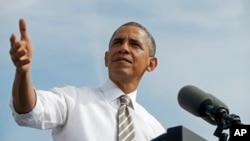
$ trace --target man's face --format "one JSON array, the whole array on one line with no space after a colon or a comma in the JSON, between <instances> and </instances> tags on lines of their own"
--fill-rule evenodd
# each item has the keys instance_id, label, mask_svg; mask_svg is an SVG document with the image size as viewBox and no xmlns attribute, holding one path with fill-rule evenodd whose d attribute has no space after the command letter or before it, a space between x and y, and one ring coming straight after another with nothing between
<instances>
[{"instance_id":1,"label":"man's face","mask_svg":"<svg viewBox=\"0 0 250 141\"><path fill-rule=\"evenodd\" d=\"M146 32L142 29L138 27L134 26L122 26L117 30L115 34L111 40L109 50L105 55L105 64L108 68L109 72L109 76L112 78L135 79L140 79L145 71L151 71L156 67L157 61L155 57L150 57L150 45L151 43ZM153 64L151 63L156 62Z\"/></svg>"}]
</instances>

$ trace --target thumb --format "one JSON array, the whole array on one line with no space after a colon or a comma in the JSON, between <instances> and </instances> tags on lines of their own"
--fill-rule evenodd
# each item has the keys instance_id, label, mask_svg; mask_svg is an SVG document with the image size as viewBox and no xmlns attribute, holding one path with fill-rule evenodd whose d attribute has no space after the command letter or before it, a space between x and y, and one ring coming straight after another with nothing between
<instances>
[{"instance_id":1,"label":"thumb","mask_svg":"<svg viewBox=\"0 0 250 141\"><path fill-rule=\"evenodd\" d=\"M25 20L22 18L19 20L19 28L21 36L21 40L25 40L28 41L30 40L29 37L28 32L27 34L27 29Z\"/></svg>"}]
</instances>

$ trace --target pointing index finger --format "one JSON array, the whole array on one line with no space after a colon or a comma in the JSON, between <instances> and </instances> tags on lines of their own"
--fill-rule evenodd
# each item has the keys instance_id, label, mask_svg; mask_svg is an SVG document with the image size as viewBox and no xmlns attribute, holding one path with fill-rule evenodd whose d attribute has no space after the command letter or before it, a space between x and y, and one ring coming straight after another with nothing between
<instances>
[{"instance_id":1,"label":"pointing index finger","mask_svg":"<svg viewBox=\"0 0 250 141\"><path fill-rule=\"evenodd\" d=\"M24 19L22 17L19 21L19 28L21 35L21 40L25 40L28 41L29 40L29 36L28 36L26 23Z\"/></svg>"}]
</instances>

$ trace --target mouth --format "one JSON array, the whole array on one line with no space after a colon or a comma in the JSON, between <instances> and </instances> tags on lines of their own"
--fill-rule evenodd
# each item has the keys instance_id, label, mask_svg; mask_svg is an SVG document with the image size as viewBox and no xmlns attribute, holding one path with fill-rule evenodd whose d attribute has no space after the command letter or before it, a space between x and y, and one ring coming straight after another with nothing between
<instances>
[{"instance_id":1,"label":"mouth","mask_svg":"<svg viewBox=\"0 0 250 141\"><path fill-rule=\"evenodd\" d=\"M114 62L126 62L132 64L132 62L129 58L123 57L116 57L114 60Z\"/></svg>"}]
</instances>

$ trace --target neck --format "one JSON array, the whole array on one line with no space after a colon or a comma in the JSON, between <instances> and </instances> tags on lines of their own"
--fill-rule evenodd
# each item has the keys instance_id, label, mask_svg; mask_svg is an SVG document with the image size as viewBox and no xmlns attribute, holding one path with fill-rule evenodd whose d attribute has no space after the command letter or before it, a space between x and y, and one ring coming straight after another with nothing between
<instances>
[{"instance_id":1,"label":"neck","mask_svg":"<svg viewBox=\"0 0 250 141\"><path fill-rule=\"evenodd\" d=\"M136 90L139 84L140 80L131 80L133 81L129 80L125 80L115 79L110 77L110 80L114 83L126 94L128 94Z\"/></svg>"}]
</instances>

